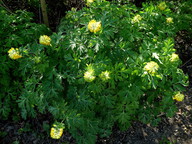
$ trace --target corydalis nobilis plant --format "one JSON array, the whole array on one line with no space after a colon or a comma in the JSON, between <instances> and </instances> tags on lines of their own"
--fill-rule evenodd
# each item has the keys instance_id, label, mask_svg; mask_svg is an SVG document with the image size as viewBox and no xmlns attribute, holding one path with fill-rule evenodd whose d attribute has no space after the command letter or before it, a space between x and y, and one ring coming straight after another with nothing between
<instances>
[{"instance_id":1,"label":"corydalis nobilis plant","mask_svg":"<svg viewBox=\"0 0 192 144\"><path fill-rule=\"evenodd\" d=\"M93 2L90 6L77 11L73 9L67 13L66 17L62 20L57 33L50 35L52 47L46 47L41 44L35 43L27 46L30 56L21 58L22 62L18 61L20 73L25 74L25 79L18 102L19 107L22 111L22 118L31 117L40 112L43 113L49 112L53 119L64 123L68 130L79 144L90 143L96 143L97 136L107 136L111 134L111 129L115 123L123 130L128 128L133 120L137 120L155 125L159 122L158 115L163 112L166 116L171 117L177 109L173 97L176 92L181 92L187 84L187 78L181 69L178 67L181 62L179 58L173 54L175 53L174 44L174 37L176 33L175 22L175 17L167 6L165 10L161 10L155 5L149 4L143 5L141 10L130 4L126 5L118 5L105 1L101 3L98 0ZM53 134L57 134L56 139L60 137L61 130L53 129ZM170 17L174 17L174 23L167 23L165 19Z\"/></svg>"}]
</instances>

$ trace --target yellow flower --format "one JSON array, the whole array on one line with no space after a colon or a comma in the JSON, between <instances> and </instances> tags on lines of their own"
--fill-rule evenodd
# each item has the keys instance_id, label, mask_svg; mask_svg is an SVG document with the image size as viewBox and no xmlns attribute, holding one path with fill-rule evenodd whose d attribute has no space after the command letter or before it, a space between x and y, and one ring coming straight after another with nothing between
<instances>
[{"instance_id":1,"label":"yellow flower","mask_svg":"<svg viewBox=\"0 0 192 144\"><path fill-rule=\"evenodd\" d=\"M173 53L171 56L170 60L171 62L178 61L179 60L179 56L177 54Z\"/></svg>"},{"instance_id":2,"label":"yellow flower","mask_svg":"<svg viewBox=\"0 0 192 144\"><path fill-rule=\"evenodd\" d=\"M133 23L140 22L138 21L142 20L142 18L138 13L137 15L133 17L132 22Z\"/></svg>"},{"instance_id":3,"label":"yellow flower","mask_svg":"<svg viewBox=\"0 0 192 144\"><path fill-rule=\"evenodd\" d=\"M95 1L93 0L87 0L87 2L91 3Z\"/></svg>"},{"instance_id":4,"label":"yellow flower","mask_svg":"<svg viewBox=\"0 0 192 144\"><path fill-rule=\"evenodd\" d=\"M50 134L51 138L55 139L59 139L62 135L63 133L63 129L61 128L57 129L53 127L52 126Z\"/></svg>"},{"instance_id":5,"label":"yellow flower","mask_svg":"<svg viewBox=\"0 0 192 144\"><path fill-rule=\"evenodd\" d=\"M169 17L167 19L166 17L166 22L169 23L173 23L173 18Z\"/></svg>"},{"instance_id":6,"label":"yellow flower","mask_svg":"<svg viewBox=\"0 0 192 144\"><path fill-rule=\"evenodd\" d=\"M65 126L61 123L56 122L58 123L54 124L53 125L53 126L50 131L50 135L52 139L58 139L62 136L64 127Z\"/></svg>"},{"instance_id":7,"label":"yellow flower","mask_svg":"<svg viewBox=\"0 0 192 144\"><path fill-rule=\"evenodd\" d=\"M18 48L14 49L16 48L11 48L10 50L9 48L8 54L11 59L18 59L22 57L19 53L19 52Z\"/></svg>"},{"instance_id":8,"label":"yellow flower","mask_svg":"<svg viewBox=\"0 0 192 144\"><path fill-rule=\"evenodd\" d=\"M101 30L101 22L99 21L100 22L96 22L96 20L91 20L88 25L88 30L89 28L90 32L94 32L95 33Z\"/></svg>"},{"instance_id":9,"label":"yellow flower","mask_svg":"<svg viewBox=\"0 0 192 144\"><path fill-rule=\"evenodd\" d=\"M111 74L107 71L102 72L99 76L103 81L106 81L111 78L110 77L109 75Z\"/></svg>"},{"instance_id":10,"label":"yellow flower","mask_svg":"<svg viewBox=\"0 0 192 144\"><path fill-rule=\"evenodd\" d=\"M144 70L151 74L153 74L158 70L159 66L156 62L152 61L150 62L149 62L144 66Z\"/></svg>"},{"instance_id":11,"label":"yellow flower","mask_svg":"<svg viewBox=\"0 0 192 144\"><path fill-rule=\"evenodd\" d=\"M90 82L92 82L95 78L94 74L94 70L92 69L90 69L84 73L84 77L85 81Z\"/></svg>"},{"instance_id":12,"label":"yellow flower","mask_svg":"<svg viewBox=\"0 0 192 144\"><path fill-rule=\"evenodd\" d=\"M177 101L183 101L184 97L184 95L179 92L174 96L173 95L173 99Z\"/></svg>"},{"instance_id":13,"label":"yellow flower","mask_svg":"<svg viewBox=\"0 0 192 144\"><path fill-rule=\"evenodd\" d=\"M42 35L41 37L40 35L39 42L40 44L47 45L49 46L51 41L51 38L50 37L46 35Z\"/></svg>"},{"instance_id":14,"label":"yellow flower","mask_svg":"<svg viewBox=\"0 0 192 144\"><path fill-rule=\"evenodd\" d=\"M158 6L159 9L163 11L164 10L165 10L167 6L165 2L161 2Z\"/></svg>"},{"instance_id":15,"label":"yellow flower","mask_svg":"<svg viewBox=\"0 0 192 144\"><path fill-rule=\"evenodd\" d=\"M93 0L87 0L86 6L87 5L88 6L95 1Z\"/></svg>"}]
</instances>

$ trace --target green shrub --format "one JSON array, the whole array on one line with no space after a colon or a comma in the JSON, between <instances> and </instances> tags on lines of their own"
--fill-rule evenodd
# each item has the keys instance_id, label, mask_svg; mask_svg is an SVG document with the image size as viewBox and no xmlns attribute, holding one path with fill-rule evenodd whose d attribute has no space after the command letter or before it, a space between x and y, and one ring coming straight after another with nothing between
<instances>
[{"instance_id":1,"label":"green shrub","mask_svg":"<svg viewBox=\"0 0 192 144\"><path fill-rule=\"evenodd\" d=\"M21 48L22 58L17 60L18 67L16 69L17 74L22 78L22 84L20 85L16 100L19 106L23 118L31 117L35 117L37 113L48 113L52 114L55 121L61 121L65 123L65 126L77 141L78 143L89 144L95 143L97 136L107 136L111 134L112 127L116 124L124 131L128 128L133 120L139 120L145 123L151 123L155 126L160 120L160 115L164 114L168 117L173 116L176 110L175 100L182 100L183 96L180 92L187 84L187 77L178 67L181 62L174 48L174 37L178 29L175 23L175 15L167 5L161 3L161 5L145 4L141 10L130 4L124 5L113 4L106 1L100 2L97 0L81 10L77 11L73 8L61 22L57 32L49 37L45 36L41 37L40 43L35 42ZM18 89L18 82L15 87ZM9 56L4 56L7 60ZM178 99L174 95L180 96ZM10 64L15 63L11 60ZM32 37L37 40L37 37Z\"/></svg>"},{"instance_id":2,"label":"green shrub","mask_svg":"<svg viewBox=\"0 0 192 144\"><path fill-rule=\"evenodd\" d=\"M50 32L44 25L36 24L31 22L32 18L30 17L32 17L31 13L30 13L23 11L18 11L14 14L8 14L1 6L0 8L0 47L1 45L0 54L1 63L0 66L0 89L0 117L3 119L7 119L9 115L10 112L15 113L11 115L13 116L17 116L18 110L16 101L20 94L22 88L22 84L24 80L25 82L25 77L22 77L19 73L18 69L19 65L19 62L13 60L8 57L8 50L12 48L10 47L16 48L21 47L34 42L40 35L45 33L49 34Z\"/></svg>"},{"instance_id":3,"label":"green shrub","mask_svg":"<svg viewBox=\"0 0 192 144\"><path fill-rule=\"evenodd\" d=\"M178 20L176 21L175 22L177 26L178 27L176 27L178 31L183 30L188 31L192 36L192 6L191 8L192 4L192 1L188 0L183 2L178 2L174 1L170 3L170 6L176 14L174 16L175 20L176 19Z\"/></svg>"}]
</instances>

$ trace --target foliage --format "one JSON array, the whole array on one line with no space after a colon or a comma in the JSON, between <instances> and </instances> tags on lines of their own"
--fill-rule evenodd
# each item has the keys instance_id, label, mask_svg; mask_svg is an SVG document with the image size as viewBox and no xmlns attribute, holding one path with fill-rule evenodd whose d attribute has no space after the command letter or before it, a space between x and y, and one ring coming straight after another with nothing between
<instances>
[{"instance_id":1,"label":"foliage","mask_svg":"<svg viewBox=\"0 0 192 144\"><path fill-rule=\"evenodd\" d=\"M188 31L192 36L192 1L188 0L187 0L183 2L179 2L173 1L170 3L170 6L176 14L174 16L175 20L176 19L178 20L176 21L175 22L177 26L177 31L184 30Z\"/></svg>"},{"instance_id":2,"label":"foliage","mask_svg":"<svg viewBox=\"0 0 192 144\"><path fill-rule=\"evenodd\" d=\"M2 82L4 95L1 96L1 102L8 101L8 106L13 106L18 112L17 104L20 109L22 118L35 117L37 113L50 113L53 117L55 121L62 121L67 129L80 144L90 144L95 143L97 136L109 136L115 123L124 131L131 125L131 121L136 120L157 125L160 120L159 115L165 114L168 117L173 116L176 110L176 106L173 97L176 93L180 93L187 84L187 79L182 70L178 68L181 62L174 48L174 38L178 30L182 30L178 26L176 13L171 9L171 5L158 3L155 5L151 3L147 4L143 4L143 8L140 9L129 3L125 5L114 4L107 1L95 0L86 7L78 11L74 8L68 12L65 18L61 22L57 33L53 33L50 38L44 28L36 28L40 25L31 26L30 19L22 18L22 24L17 21L17 24L9 22L17 28L12 30L9 25L2 23L11 32L1 34L5 40L0 44L4 46L2 58L7 65L1 73L6 76ZM7 51L12 47L19 47L22 57L16 60L11 60L8 56ZM14 40L9 39L14 32ZM8 99L7 93L14 98ZM11 70L15 70L12 75ZM2 18L4 21L8 19Z\"/></svg>"},{"instance_id":3,"label":"foliage","mask_svg":"<svg viewBox=\"0 0 192 144\"><path fill-rule=\"evenodd\" d=\"M0 88L1 86L0 93L0 114L1 118L7 119L9 115L10 112L12 112L16 114L18 110L16 101L19 96L20 96L20 92L22 88L22 84L24 80L25 82L25 77L22 77L19 73L18 69L17 69L19 65L18 61L11 60L8 56L8 50L12 48L10 47L16 48L21 47L34 42L36 39L36 37L38 37L42 34L46 33L50 33L48 29L43 25L37 24L31 22L32 18L32 14L25 11L18 11L14 14L10 14L5 11L1 6L0 9L0 40L1 38L0 45L1 45L0 54L1 63L0 68L1 69L0 74ZM14 118L14 114L12 115Z\"/></svg>"}]
</instances>

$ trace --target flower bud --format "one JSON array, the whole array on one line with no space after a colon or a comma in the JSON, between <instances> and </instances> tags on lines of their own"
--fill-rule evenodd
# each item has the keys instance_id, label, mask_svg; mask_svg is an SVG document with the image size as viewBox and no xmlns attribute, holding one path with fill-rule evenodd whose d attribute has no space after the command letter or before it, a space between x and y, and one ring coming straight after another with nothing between
<instances>
[{"instance_id":1,"label":"flower bud","mask_svg":"<svg viewBox=\"0 0 192 144\"><path fill-rule=\"evenodd\" d=\"M178 61L179 60L179 56L177 54L173 53L171 56L170 61L173 62Z\"/></svg>"},{"instance_id":2,"label":"flower bud","mask_svg":"<svg viewBox=\"0 0 192 144\"><path fill-rule=\"evenodd\" d=\"M94 70L91 69L89 70L84 73L84 77L85 81L90 82L92 82L95 78L94 74Z\"/></svg>"},{"instance_id":3,"label":"flower bud","mask_svg":"<svg viewBox=\"0 0 192 144\"><path fill-rule=\"evenodd\" d=\"M99 76L103 81L106 81L111 78L110 77L109 75L111 74L107 71L102 72Z\"/></svg>"},{"instance_id":4,"label":"flower bud","mask_svg":"<svg viewBox=\"0 0 192 144\"><path fill-rule=\"evenodd\" d=\"M165 2L161 2L158 6L159 9L163 11L164 10L165 10L167 6Z\"/></svg>"},{"instance_id":5,"label":"flower bud","mask_svg":"<svg viewBox=\"0 0 192 144\"><path fill-rule=\"evenodd\" d=\"M169 23L173 23L173 18L169 17L167 19L166 17L166 22Z\"/></svg>"},{"instance_id":6,"label":"flower bud","mask_svg":"<svg viewBox=\"0 0 192 144\"><path fill-rule=\"evenodd\" d=\"M139 22L142 18L138 13L137 15L133 17L132 22L133 23Z\"/></svg>"}]
</instances>

